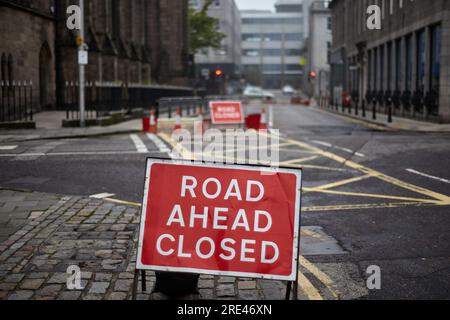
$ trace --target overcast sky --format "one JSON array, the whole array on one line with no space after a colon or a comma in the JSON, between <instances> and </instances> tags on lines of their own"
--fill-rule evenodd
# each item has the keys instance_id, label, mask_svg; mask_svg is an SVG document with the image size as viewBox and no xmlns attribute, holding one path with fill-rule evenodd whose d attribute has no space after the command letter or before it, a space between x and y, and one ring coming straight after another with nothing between
<instances>
[{"instance_id":1,"label":"overcast sky","mask_svg":"<svg viewBox=\"0 0 450 320\"><path fill-rule=\"evenodd\" d=\"M277 0L236 0L237 6L238 4L239 9L244 10L250 9L267 10L274 10L274 5L276 1Z\"/></svg>"}]
</instances>

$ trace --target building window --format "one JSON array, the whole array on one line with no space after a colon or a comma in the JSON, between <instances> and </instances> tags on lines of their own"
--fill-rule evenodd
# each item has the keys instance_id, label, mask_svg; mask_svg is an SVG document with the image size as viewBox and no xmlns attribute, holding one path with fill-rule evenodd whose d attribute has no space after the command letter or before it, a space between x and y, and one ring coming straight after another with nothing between
<instances>
[{"instance_id":1,"label":"building window","mask_svg":"<svg viewBox=\"0 0 450 320\"><path fill-rule=\"evenodd\" d=\"M7 69L8 79L11 83L12 82L14 78L13 62L13 58L11 54L9 54L8 59L8 65Z\"/></svg>"},{"instance_id":2,"label":"building window","mask_svg":"<svg viewBox=\"0 0 450 320\"><path fill-rule=\"evenodd\" d=\"M387 86L386 90L391 90L392 76L392 56L393 58L392 44L390 41L387 46Z\"/></svg>"},{"instance_id":3,"label":"building window","mask_svg":"<svg viewBox=\"0 0 450 320\"><path fill-rule=\"evenodd\" d=\"M402 45L401 39L400 39L396 41L396 58L395 63L396 67L395 76L395 84L396 90L400 90L401 80L401 73L402 53L402 49L401 45Z\"/></svg>"},{"instance_id":4,"label":"building window","mask_svg":"<svg viewBox=\"0 0 450 320\"><path fill-rule=\"evenodd\" d=\"M384 90L385 84L385 78L384 80L385 72L385 48L383 44L382 46L380 46L379 54L380 58L380 69L379 86L379 90L382 91Z\"/></svg>"},{"instance_id":5,"label":"building window","mask_svg":"<svg viewBox=\"0 0 450 320\"><path fill-rule=\"evenodd\" d=\"M425 31L421 31L417 33L417 75L416 80L417 90L424 92L425 84L424 85L425 73Z\"/></svg>"},{"instance_id":6,"label":"building window","mask_svg":"<svg viewBox=\"0 0 450 320\"><path fill-rule=\"evenodd\" d=\"M372 51L368 51L368 88L370 92L372 89Z\"/></svg>"},{"instance_id":7,"label":"building window","mask_svg":"<svg viewBox=\"0 0 450 320\"><path fill-rule=\"evenodd\" d=\"M0 80L5 81L7 80L7 65L6 54L3 53L1 57L1 61Z\"/></svg>"},{"instance_id":8,"label":"building window","mask_svg":"<svg viewBox=\"0 0 450 320\"><path fill-rule=\"evenodd\" d=\"M373 64L373 82L373 90L376 91L377 91L378 87L378 52L377 48L374 49Z\"/></svg>"},{"instance_id":9,"label":"building window","mask_svg":"<svg viewBox=\"0 0 450 320\"><path fill-rule=\"evenodd\" d=\"M412 57L413 59L412 52L412 35L408 36L407 37L405 41L406 53L406 62L405 83L405 88L408 92L409 91L411 90L412 78Z\"/></svg>"},{"instance_id":10,"label":"building window","mask_svg":"<svg viewBox=\"0 0 450 320\"><path fill-rule=\"evenodd\" d=\"M431 56L430 63L430 90L437 92L439 92L440 80L440 70L441 40L441 27L442 26L438 25L433 27L431 31L430 52L430 58Z\"/></svg>"}]
</instances>

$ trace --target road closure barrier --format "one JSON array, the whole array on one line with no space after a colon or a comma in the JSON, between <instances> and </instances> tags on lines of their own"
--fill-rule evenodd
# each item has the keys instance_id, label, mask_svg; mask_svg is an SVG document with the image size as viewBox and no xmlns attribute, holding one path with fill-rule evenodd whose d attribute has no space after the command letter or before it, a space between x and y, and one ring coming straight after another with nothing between
<instances>
[{"instance_id":1,"label":"road closure barrier","mask_svg":"<svg viewBox=\"0 0 450 320\"><path fill-rule=\"evenodd\" d=\"M300 231L301 184L302 174L301 170L261 167L211 164L153 159L148 159L141 219L136 269L179 273L216 275L287 281L296 284L298 272L299 243Z\"/></svg>"}]
</instances>

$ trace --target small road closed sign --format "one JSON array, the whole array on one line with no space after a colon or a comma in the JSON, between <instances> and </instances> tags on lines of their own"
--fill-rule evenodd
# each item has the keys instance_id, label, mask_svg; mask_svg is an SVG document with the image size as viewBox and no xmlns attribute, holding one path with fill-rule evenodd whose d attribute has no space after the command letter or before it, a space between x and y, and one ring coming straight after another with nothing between
<instances>
[{"instance_id":1,"label":"small road closed sign","mask_svg":"<svg viewBox=\"0 0 450 320\"><path fill-rule=\"evenodd\" d=\"M211 116L211 120L213 124L221 125L232 124L243 124L245 120L242 108L242 103L238 101L211 101L210 104Z\"/></svg>"},{"instance_id":2,"label":"small road closed sign","mask_svg":"<svg viewBox=\"0 0 450 320\"><path fill-rule=\"evenodd\" d=\"M243 166L229 166L179 161L148 159L146 173L146 179L141 221L136 269L141 270L163 271L293 281L297 279L299 245L301 186L301 171L297 170Z\"/></svg>"}]
</instances>

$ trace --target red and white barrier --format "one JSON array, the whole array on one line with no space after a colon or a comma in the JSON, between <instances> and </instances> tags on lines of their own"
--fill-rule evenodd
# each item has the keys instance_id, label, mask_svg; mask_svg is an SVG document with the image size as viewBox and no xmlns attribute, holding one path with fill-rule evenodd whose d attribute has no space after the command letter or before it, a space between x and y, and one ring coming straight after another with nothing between
<instances>
[{"instance_id":1,"label":"red and white barrier","mask_svg":"<svg viewBox=\"0 0 450 320\"><path fill-rule=\"evenodd\" d=\"M156 115L154 110L152 110L150 114L150 118L149 133L157 134L158 129L157 126L157 122Z\"/></svg>"},{"instance_id":2,"label":"red and white barrier","mask_svg":"<svg viewBox=\"0 0 450 320\"><path fill-rule=\"evenodd\" d=\"M175 120L175 124L174 131L180 130L182 129L181 116L181 110L182 109L178 108L176 114Z\"/></svg>"},{"instance_id":3,"label":"red and white barrier","mask_svg":"<svg viewBox=\"0 0 450 320\"><path fill-rule=\"evenodd\" d=\"M259 130L267 130L268 128L267 121L267 117L266 108L263 108L261 112L261 116Z\"/></svg>"}]
</instances>

